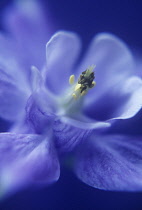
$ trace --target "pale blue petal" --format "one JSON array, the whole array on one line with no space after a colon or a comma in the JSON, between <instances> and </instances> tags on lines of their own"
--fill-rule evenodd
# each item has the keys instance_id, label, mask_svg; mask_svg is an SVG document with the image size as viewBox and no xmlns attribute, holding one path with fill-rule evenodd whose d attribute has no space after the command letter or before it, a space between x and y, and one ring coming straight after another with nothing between
<instances>
[{"instance_id":1,"label":"pale blue petal","mask_svg":"<svg viewBox=\"0 0 142 210\"><path fill-rule=\"evenodd\" d=\"M80 121L82 120L77 120L67 117L61 116L63 117L57 117L54 122L53 127L53 129L55 137L55 144L58 150L62 152L66 152L71 151L78 145L82 142L85 141L86 141L93 131L98 132L102 132L107 129L109 128L110 124L108 123L95 121L93 122L89 122L88 118L86 122Z\"/></svg>"},{"instance_id":2,"label":"pale blue petal","mask_svg":"<svg viewBox=\"0 0 142 210\"><path fill-rule=\"evenodd\" d=\"M45 49L46 43L49 39L54 30L50 20L49 10L47 13L47 17L46 15L45 17L44 10L38 1L26 0L23 1L16 1L12 6L8 8L5 14L4 25L7 30L12 34L16 41L16 45L18 46L18 53L20 53L21 62L26 69L27 67L30 71L30 66L33 65L37 66L39 68L43 67L45 63Z\"/></svg>"},{"instance_id":3,"label":"pale blue petal","mask_svg":"<svg viewBox=\"0 0 142 210\"><path fill-rule=\"evenodd\" d=\"M113 88L107 89L105 93L100 95L96 101L95 99L92 103L84 105L84 113L88 116L94 119L100 120L121 119L127 119L132 117L136 115L141 108L142 106L142 81L140 78L133 76L135 77L131 77L124 82L120 87L118 83Z\"/></svg>"},{"instance_id":4,"label":"pale blue petal","mask_svg":"<svg viewBox=\"0 0 142 210\"><path fill-rule=\"evenodd\" d=\"M22 134L4 133L0 133L0 154L1 158L0 167L0 196L2 197L7 195L13 193L19 189L25 187L30 184L48 184L57 180L59 176L59 165L56 153L49 137L45 137L37 135L27 134L26 135Z\"/></svg>"},{"instance_id":5,"label":"pale blue petal","mask_svg":"<svg viewBox=\"0 0 142 210\"><path fill-rule=\"evenodd\" d=\"M21 117L25 114L25 109L26 101L28 97L28 93L26 93L16 85L11 77L4 71L0 69L0 117L7 120L14 121L20 118Z\"/></svg>"},{"instance_id":6,"label":"pale blue petal","mask_svg":"<svg viewBox=\"0 0 142 210\"><path fill-rule=\"evenodd\" d=\"M43 73L43 78L45 78L45 81L48 88L55 93L60 93L67 90L65 89L69 87L69 78L72 73L74 69L74 66L77 60L80 50L81 46L80 45L80 40L76 34L69 32L62 31L57 33L50 39L51 40L47 43L46 50L46 54L47 64L45 69Z\"/></svg>"},{"instance_id":7,"label":"pale blue petal","mask_svg":"<svg viewBox=\"0 0 142 210\"><path fill-rule=\"evenodd\" d=\"M91 42L90 47L87 52L78 70L78 74L83 71L89 66L93 64L96 65L95 72L95 80L97 84L87 95L88 99L87 101L95 101L104 93L109 89L113 88L116 85L122 86L126 79L130 76L134 74L135 70L135 66L133 60L133 58L128 48L122 40L111 34L107 33L101 33L94 37L93 41Z\"/></svg>"},{"instance_id":8,"label":"pale blue petal","mask_svg":"<svg viewBox=\"0 0 142 210\"><path fill-rule=\"evenodd\" d=\"M134 136L104 135L96 136L94 135L80 147L77 154L75 168L75 172L80 180L93 187L106 190L123 191L142 191L142 152L141 154L142 148L142 138Z\"/></svg>"}]
</instances>

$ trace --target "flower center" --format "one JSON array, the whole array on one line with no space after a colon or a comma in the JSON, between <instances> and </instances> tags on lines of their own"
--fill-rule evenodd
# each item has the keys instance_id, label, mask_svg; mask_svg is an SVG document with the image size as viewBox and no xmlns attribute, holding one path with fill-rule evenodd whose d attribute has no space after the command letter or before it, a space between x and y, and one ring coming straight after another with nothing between
<instances>
[{"instance_id":1,"label":"flower center","mask_svg":"<svg viewBox=\"0 0 142 210\"><path fill-rule=\"evenodd\" d=\"M70 85L74 85L73 93L72 92L72 96L74 99L78 99L83 96L86 95L89 90L89 89L93 88L96 84L97 83L93 80L95 79L94 71L93 71L95 67L93 64L92 66L90 66L84 71L83 71L79 77L79 78L76 84L75 84L74 86L75 81L75 75L71 75L69 79L69 83Z\"/></svg>"},{"instance_id":2,"label":"flower center","mask_svg":"<svg viewBox=\"0 0 142 210\"><path fill-rule=\"evenodd\" d=\"M89 89L93 88L96 84L97 83L93 80L95 79L94 71L93 71L95 67L93 64L92 66L90 66L83 72L81 74L76 82L75 81L75 75L71 75L69 78L69 83L71 86L71 88L66 91L63 96L63 97L60 98L58 106L59 107L59 112L58 114L71 116L76 115L76 116L80 114L78 113L81 113L81 108L83 105L83 96L87 94L89 90Z\"/></svg>"}]
</instances>

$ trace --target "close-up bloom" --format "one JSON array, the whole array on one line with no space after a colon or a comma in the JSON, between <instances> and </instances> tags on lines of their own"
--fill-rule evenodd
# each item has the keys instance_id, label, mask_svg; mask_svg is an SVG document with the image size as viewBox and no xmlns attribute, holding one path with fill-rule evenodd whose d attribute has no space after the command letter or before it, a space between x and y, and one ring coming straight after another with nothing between
<instances>
[{"instance_id":1,"label":"close-up bloom","mask_svg":"<svg viewBox=\"0 0 142 210\"><path fill-rule=\"evenodd\" d=\"M88 48L86 53L82 53L80 37L75 33L68 31L59 31L53 34L54 30L50 29L50 25L46 26L46 22L35 2L31 2L30 11L28 9L22 10L23 6L19 5L11 9L10 13L6 14L5 25L8 31L8 35L0 34L0 41L1 50L0 59L0 115L1 119L9 121L12 125L7 132L0 133L0 197L3 197L31 185L41 186L48 185L58 180L60 175L60 164L65 164L72 169L78 178L85 183L91 186L99 189L117 191L142 191L142 136L124 134L113 131L114 125L123 123L125 127L125 121L136 116L142 108L142 82L141 78L137 76L135 60L130 50L123 41L116 36L110 33L100 33L95 35ZM41 30L35 30L39 26Z\"/></svg>"}]
</instances>

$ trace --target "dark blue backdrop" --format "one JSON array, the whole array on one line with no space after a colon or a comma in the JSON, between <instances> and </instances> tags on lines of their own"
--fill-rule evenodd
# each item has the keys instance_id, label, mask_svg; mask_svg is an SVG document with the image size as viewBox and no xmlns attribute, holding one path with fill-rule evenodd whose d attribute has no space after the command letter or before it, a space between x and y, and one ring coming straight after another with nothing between
<instances>
[{"instance_id":1,"label":"dark blue backdrop","mask_svg":"<svg viewBox=\"0 0 142 210\"><path fill-rule=\"evenodd\" d=\"M127 43L137 48L142 48L142 11L141 13L142 5L142 1L131 1L125 0L121 1L106 0L108 1L102 0L58 0L49 0L50 9L55 18L56 22L58 22L59 28L62 28L75 31L79 33L85 43L90 41L90 40L94 35L95 33L107 31L115 34L122 38ZM45 2L46 5L46 1Z\"/></svg>"},{"instance_id":2,"label":"dark blue backdrop","mask_svg":"<svg viewBox=\"0 0 142 210\"><path fill-rule=\"evenodd\" d=\"M95 33L106 31L111 32L119 36L127 43L135 49L142 50L142 11L141 13L142 5L142 1L125 1L127 0L119 1L110 0L105 1L99 0L53 0L48 0L49 6L57 26L57 29L65 29L75 31L81 35L85 48ZM0 210L96 210L108 209L117 210L142 210L142 193L107 192L94 189L80 182L70 171L63 169L61 171L61 177L58 182L48 188L36 191L31 189L23 192L21 192L4 201L0 205ZM0 11L11 1L1 0L0 3ZM46 9L47 2L42 0Z\"/></svg>"}]
</instances>

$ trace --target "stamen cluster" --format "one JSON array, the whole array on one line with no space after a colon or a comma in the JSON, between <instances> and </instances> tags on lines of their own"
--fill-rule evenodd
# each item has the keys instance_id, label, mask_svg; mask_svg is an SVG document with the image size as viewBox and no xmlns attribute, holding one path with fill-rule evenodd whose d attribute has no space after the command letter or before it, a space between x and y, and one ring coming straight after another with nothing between
<instances>
[{"instance_id":1,"label":"stamen cluster","mask_svg":"<svg viewBox=\"0 0 142 210\"><path fill-rule=\"evenodd\" d=\"M93 79L94 81L95 77L94 72L90 72L92 73L88 75L88 71L90 71L88 69L83 72L82 73L79 78L78 80L78 84L81 84L80 90L81 94L82 92L87 90L89 88L93 88L94 86Z\"/></svg>"},{"instance_id":2,"label":"stamen cluster","mask_svg":"<svg viewBox=\"0 0 142 210\"><path fill-rule=\"evenodd\" d=\"M96 67L93 65L89 67L84 71L83 71L79 77L77 84L75 86L74 91L72 95L74 99L78 99L81 96L85 95L88 91L89 89L93 88L96 84L95 80L94 82L95 77L93 69ZM69 79L69 82L71 85L74 84L75 76L73 75L71 75Z\"/></svg>"}]
</instances>

